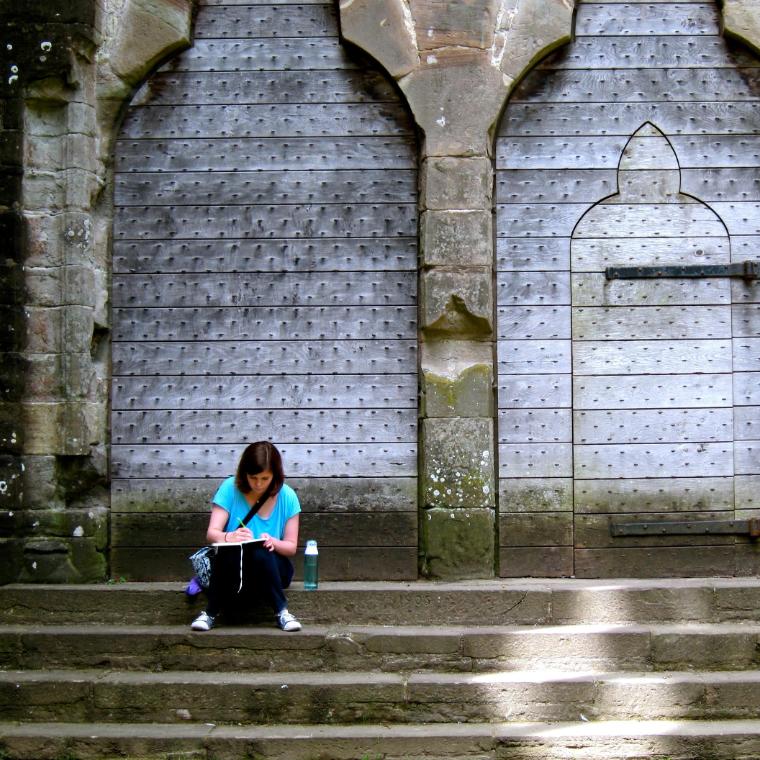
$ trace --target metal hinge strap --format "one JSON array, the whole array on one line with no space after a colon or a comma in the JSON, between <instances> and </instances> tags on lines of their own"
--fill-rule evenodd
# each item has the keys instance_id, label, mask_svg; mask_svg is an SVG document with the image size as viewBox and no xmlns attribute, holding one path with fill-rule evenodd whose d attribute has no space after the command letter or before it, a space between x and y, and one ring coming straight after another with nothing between
<instances>
[{"instance_id":1,"label":"metal hinge strap","mask_svg":"<svg viewBox=\"0 0 760 760\"><path fill-rule=\"evenodd\" d=\"M760 538L760 519L755 518L747 520L688 521L680 521L662 522L654 521L648 522L610 523L610 533L613 537L634 536L727 534L748 535L753 538Z\"/></svg>"},{"instance_id":2,"label":"metal hinge strap","mask_svg":"<svg viewBox=\"0 0 760 760\"><path fill-rule=\"evenodd\" d=\"M758 279L758 262L749 260L730 264L708 265L618 267L607 267L604 272L607 280L616 279L685 278L705 278L722 277L741 278L748 282Z\"/></svg>"}]
</instances>

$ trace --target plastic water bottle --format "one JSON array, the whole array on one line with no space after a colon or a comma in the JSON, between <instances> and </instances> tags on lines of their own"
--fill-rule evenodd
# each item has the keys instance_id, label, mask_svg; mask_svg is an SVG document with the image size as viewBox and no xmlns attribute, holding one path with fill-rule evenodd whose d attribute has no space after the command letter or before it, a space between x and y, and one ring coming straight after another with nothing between
<instances>
[{"instance_id":1,"label":"plastic water bottle","mask_svg":"<svg viewBox=\"0 0 760 760\"><path fill-rule=\"evenodd\" d=\"M307 540L304 556L304 589L309 590L316 590L318 587L318 549L316 540Z\"/></svg>"}]
</instances>

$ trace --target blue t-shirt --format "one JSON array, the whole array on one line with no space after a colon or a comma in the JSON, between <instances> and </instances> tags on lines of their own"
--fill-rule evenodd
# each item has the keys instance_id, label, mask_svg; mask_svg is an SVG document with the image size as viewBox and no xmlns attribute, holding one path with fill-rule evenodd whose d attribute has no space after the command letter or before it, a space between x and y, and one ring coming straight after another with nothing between
<instances>
[{"instance_id":1,"label":"blue t-shirt","mask_svg":"<svg viewBox=\"0 0 760 760\"><path fill-rule=\"evenodd\" d=\"M283 539L285 525L290 518L301 512L299 500L294 490L284 483L277 495L274 507L268 518L263 519L257 514L252 517L247 526L253 533L254 538L260 538L262 533L266 533L279 540ZM235 478L231 476L222 483L213 498L213 503L225 509L229 514L226 531L233 531L240 527L240 522L246 517L251 507L235 484Z\"/></svg>"}]
</instances>

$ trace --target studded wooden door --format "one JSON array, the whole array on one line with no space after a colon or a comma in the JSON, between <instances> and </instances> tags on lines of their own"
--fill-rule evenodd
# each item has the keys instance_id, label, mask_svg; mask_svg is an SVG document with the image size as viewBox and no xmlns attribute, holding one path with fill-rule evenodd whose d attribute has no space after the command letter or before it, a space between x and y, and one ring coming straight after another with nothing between
<instances>
[{"instance_id":1,"label":"studded wooden door","mask_svg":"<svg viewBox=\"0 0 760 760\"><path fill-rule=\"evenodd\" d=\"M297 489L304 509L301 537L319 540L323 579L396 579L417 577L416 469L416 148L411 123L392 87L379 72L349 60L338 39L336 12L332 2L208 2L199 6L193 47L159 71L137 95L124 121L116 149L113 297L112 473L113 477L112 574L135 579L184 578L189 550L204 543L211 496L221 479L233 471L246 443L269 438L282 449L288 481Z\"/></svg>"},{"instance_id":2,"label":"studded wooden door","mask_svg":"<svg viewBox=\"0 0 760 760\"><path fill-rule=\"evenodd\" d=\"M747 574L756 571L757 549L746 535L707 532L698 525L757 516L760 463L758 285L730 279L607 280L606 267L739 262L755 258L760 227L760 90L758 59L719 36L719 8L712 3L581 3L577 9L575 41L529 74L507 107L497 142L498 197L500 521L502 575L650 576ZM650 535L618 536L610 527L634 523L655 523ZM691 524L659 536L663 523Z\"/></svg>"}]
</instances>

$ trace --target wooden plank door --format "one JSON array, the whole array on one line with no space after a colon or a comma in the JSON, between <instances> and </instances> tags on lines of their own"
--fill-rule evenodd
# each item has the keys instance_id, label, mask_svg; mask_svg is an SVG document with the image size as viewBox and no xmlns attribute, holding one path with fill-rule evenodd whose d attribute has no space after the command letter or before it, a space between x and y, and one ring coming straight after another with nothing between
<instances>
[{"instance_id":1,"label":"wooden plank door","mask_svg":"<svg viewBox=\"0 0 760 760\"><path fill-rule=\"evenodd\" d=\"M304 509L301 537L318 539L324 579L415 578L417 572L416 145L412 126L395 91L380 72L357 65L347 56L338 40L336 10L331 2L309 2L293 5L258 0L247 4L210 2L199 5L193 47L159 71L138 93L124 121L116 149L113 300L112 472L113 476L112 563L114 575L149 580L186 577L188 551L204 542L211 496L221 479L233 472L245 444L268 438L281 447L289 483L297 489Z\"/></svg>"},{"instance_id":2,"label":"wooden plank door","mask_svg":"<svg viewBox=\"0 0 760 760\"><path fill-rule=\"evenodd\" d=\"M602 279L606 253L626 252L628 266L666 261L741 261L755 258L760 230L760 96L757 58L720 36L719 9L715 3L580 2L577 9L574 41L528 74L506 108L496 142L499 329L500 538L502 575L632 575L746 574L757 570L757 547L744 536L612 539L609 523L637 517L698 519L757 516L760 464L758 384L758 286L737 281L698 281L607 286ZM678 201L666 204L673 214L664 232L649 234L652 214L647 210L631 228L640 199L610 211L610 199L624 191L660 193L675 167L679 171ZM621 191L619 171L627 147L644 163L623 165ZM600 246L594 263L590 231L594 223ZM614 219L594 219L593 208L611 213ZM631 217L612 213L632 205Z\"/></svg>"}]
</instances>

